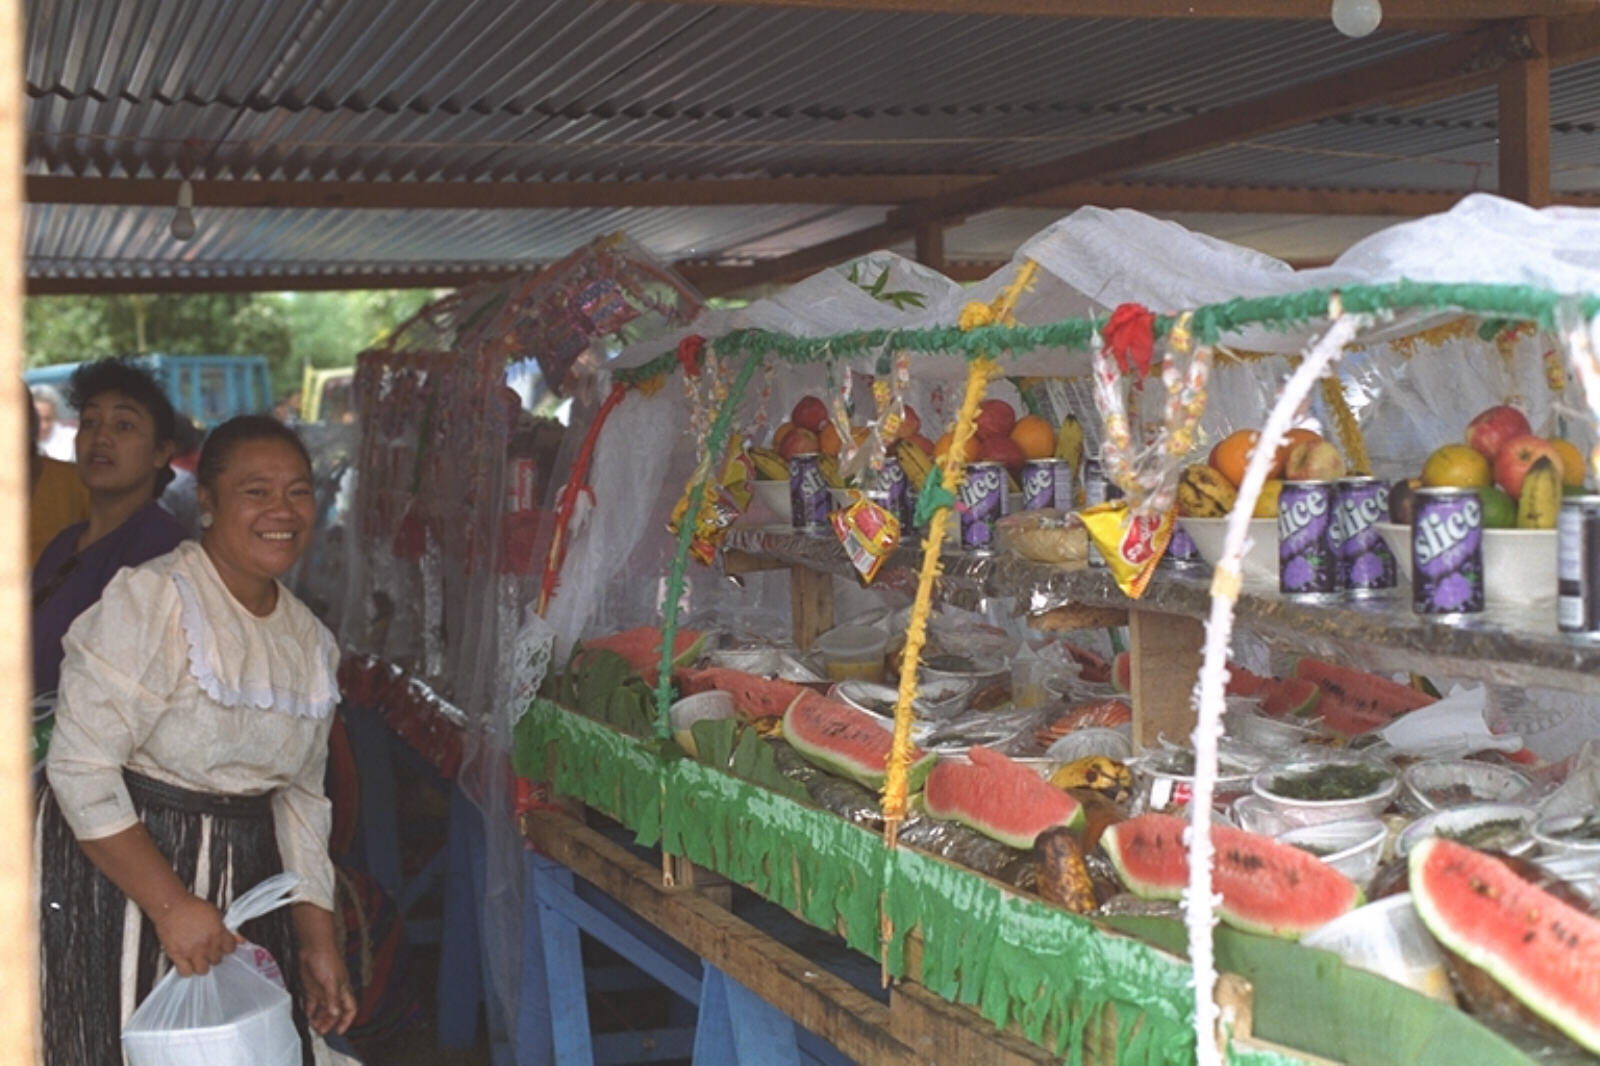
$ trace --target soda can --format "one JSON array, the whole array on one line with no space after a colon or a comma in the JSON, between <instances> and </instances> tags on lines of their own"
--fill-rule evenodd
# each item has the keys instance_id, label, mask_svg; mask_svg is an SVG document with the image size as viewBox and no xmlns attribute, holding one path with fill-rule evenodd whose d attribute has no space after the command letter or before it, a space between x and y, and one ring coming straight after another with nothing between
<instances>
[{"instance_id":1,"label":"soda can","mask_svg":"<svg viewBox=\"0 0 1600 1066\"><path fill-rule=\"evenodd\" d=\"M1205 568L1205 564L1194 542L1181 523L1175 521L1172 534L1166 552L1158 565L1170 569L1185 571Z\"/></svg>"},{"instance_id":2,"label":"soda can","mask_svg":"<svg viewBox=\"0 0 1600 1066\"><path fill-rule=\"evenodd\" d=\"M1382 481L1373 476L1341 478L1337 483L1335 527L1337 531L1339 584L1349 598L1364 598L1383 595L1397 586L1397 562L1376 527L1388 516L1388 488Z\"/></svg>"},{"instance_id":3,"label":"soda can","mask_svg":"<svg viewBox=\"0 0 1600 1066\"><path fill-rule=\"evenodd\" d=\"M790 458L790 495L793 529L811 532L827 530L829 526L828 516L832 508L831 496L821 470L820 453L801 453Z\"/></svg>"},{"instance_id":4,"label":"soda can","mask_svg":"<svg viewBox=\"0 0 1600 1066\"><path fill-rule=\"evenodd\" d=\"M1024 463L1021 480L1022 488L1022 509L1026 511L1050 509L1074 510L1075 490L1072 465L1066 460L1050 458L1028 460Z\"/></svg>"},{"instance_id":5,"label":"soda can","mask_svg":"<svg viewBox=\"0 0 1600 1066\"><path fill-rule=\"evenodd\" d=\"M987 461L969 464L966 468L966 478L959 490L961 545L965 551L988 552L994 549L995 525L1004 514L1008 483L1007 471L1002 463Z\"/></svg>"},{"instance_id":6,"label":"soda can","mask_svg":"<svg viewBox=\"0 0 1600 1066\"><path fill-rule=\"evenodd\" d=\"M1412 532L1413 586L1413 611L1444 621L1456 620L1484 610L1484 593L1482 546L1483 522L1482 504L1474 488L1433 487L1416 490Z\"/></svg>"},{"instance_id":7,"label":"soda can","mask_svg":"<svg viewBox=\"0 0 1600 1066\"><path fill-rule=\"evenodd\" d=\"M1593 639L1600 639L1600 495L1581 495L1564 499L1558 519L1558 595L1557 599L1558 625L1562 633Z\"/></svg>"},{"instance_id":8,"label":"soda can","mask_svg":"<svg viewBox=\"0 0 1600 1066\"><path fill-rule=\"evenodd\" d=\"M1106 476L1099 457L1090 457L1083 460L1083 481L1084 503L1087 508L1107 502L1111 498L1110 493L1111 486Z\"/></svg>"},{"instance_id":9,"label":"soda can","mask_svg":"<svg viewBox=\"0 0 1600 1066\"><path fill-rule=\"evenodd\" d=\"M1334 526L1336 483L1332 481L1298 481L1285 483L1280 491L1278 521L1280 580L1280 591L1283 595L1306 600L1332 600L1340 597L1337 560L1338 544Z\"/></svg>"},{"instance_id":10,"label":"soda can","mask_svg":"<svg viewBox=\"0 0 1600 1066\"><path fill-rule=\"evenodd\" d=\"M878 480L879 487L886 495L885 509L894 514L901 524L903 532L911 526L915 506L912 496L910 482L897 458L893 455L887 455Z\"/></svg>"}]
</instances>

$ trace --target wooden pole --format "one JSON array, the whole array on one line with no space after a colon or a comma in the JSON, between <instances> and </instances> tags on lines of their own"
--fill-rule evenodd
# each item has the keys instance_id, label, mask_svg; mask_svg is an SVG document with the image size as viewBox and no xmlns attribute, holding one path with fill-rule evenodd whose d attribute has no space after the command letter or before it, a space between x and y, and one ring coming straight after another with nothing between
<instances>
[{"instance_id":1,"label":"wooden pole","mask_svg":"<svg viewBox=\"0 0 1600 1066\"><path fill-rule=\"evenodd\" d=\"M10 638L0 642L0 744L0 840L9 841L10 860L0 865L0 1062L33 1063L37 1023L36 916L32 900L31 795L28 732L31 727L31 660L27 595L26 518L29 497L25 456L26 427L21 384L23 274L22 237L23 112L26 104L21 67L21 6L18 0L0 1L0 83L13 87L0 95L0 280L0 380L13 398L0 402L0 498L10 501L0 513L0 619L8 619L0 628Z\"/></svg>"},{"instance_id":2,"label":"wooden pole","mask_svg":"<svg viewBox=\"0 0 1600 1066\"><path fill-rule=\"evenodd\" d=\"M1540 18L1524 24L1537 53L1509 64L1502 72L1498 88L1498 149L1499 187L1501 195L1537 207L1551 204L1549 36L1547 23Z\"/></svg>"},{"instance_id":3,"label":"wooden pole","mask_svg":"<svg viewBox=\"0 0 1600 1066\"><path fill-rule=\"evenodd\" d=\"M919 227L915 235L915 257L918 262L933 269L943 272L946 266L945 257L944 226L934 223Z\"/></svg>"}]
</instances>

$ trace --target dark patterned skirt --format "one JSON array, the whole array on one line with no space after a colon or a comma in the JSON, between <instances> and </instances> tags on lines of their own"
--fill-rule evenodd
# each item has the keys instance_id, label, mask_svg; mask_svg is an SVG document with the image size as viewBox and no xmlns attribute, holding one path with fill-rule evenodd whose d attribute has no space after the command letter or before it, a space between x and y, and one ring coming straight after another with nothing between
<instances>
[{"instance_id":1,"label":"dark patterned skirt","mask_svg":"<svg viewBox=\"0 0 1600 1066\"><path fill-rule=\"evenodd\" d=\"M41 792L37 831L39 837L43 1063L47 1066L119 1066L123 1061L120 1036L123 1023L169 967L152 923L122 891L94 867L72 833L47 786ZM155 844L190 891L224 910L235 897L282 869L269 794L246 797L195 792L125 771L125 780L137 811ZM286 906L241 927L241 935L270 951L278 963L294 1004L295 1023L301 1034L303 1066L312 1066L312 1045L305 1018L290 910Z\"/></svg>"}]
</instances>

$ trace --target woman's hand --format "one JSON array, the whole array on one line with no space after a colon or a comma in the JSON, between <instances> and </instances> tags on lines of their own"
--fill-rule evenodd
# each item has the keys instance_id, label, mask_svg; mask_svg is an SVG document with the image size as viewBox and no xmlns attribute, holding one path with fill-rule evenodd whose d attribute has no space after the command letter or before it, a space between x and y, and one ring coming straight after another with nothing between
<instances>
[{"instance_id":1,"label":"woman's hand","mask_svg":"<svg viewBox=\"0 0 1600 1066\"><path fill-rule=\"evenodd\" d=\"M217 907L193 895L187 895L164 909L154 922L162 948L181 976L202 975L235 949L242 939L223 925L222 915Z\"/></svg>"},{"instance_id":2,"label":"woman's hand","mask_svg":"<svg viewBox=\"0 0 1600 1066\"><path fill-rule=\"evenodd\" d=\"M331 1031L342 1034L346 1032L356 1017L357 1008L344 959L332 946L302 946L299 955L301 978L305 994L304 1008L310 1027L319 1034L325 1035Z\"/></svg>"}]
</instances>

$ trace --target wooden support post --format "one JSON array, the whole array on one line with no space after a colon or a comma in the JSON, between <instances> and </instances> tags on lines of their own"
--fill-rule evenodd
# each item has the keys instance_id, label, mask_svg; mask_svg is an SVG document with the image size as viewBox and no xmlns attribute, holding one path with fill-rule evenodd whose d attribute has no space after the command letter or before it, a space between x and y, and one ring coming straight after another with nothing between
<instances>
[{"instance_id":1,"label":"wooden support post","mask_svg":"<svg viewBox=\"0 0 1600 1066\"><path fill-rule=\"evenodd\" d=\"M793 635L796 646L802 652L809 650L818 635L832 628L834 623L834 610L832 576L800 566L791 566L790 571L791 612Z\"/></svg>"},{"instance_id":2,"label":"wooden support post","mask_svg":"<svg viewBox=\"0 0 1600 1066\"><path fill-rule=\"evenodd\" d=\"M915 235L915 257L918 262L935 270L944 271L946 264L944 237L944 226L935 223L918 226Z\"/></svg>"},{"instance_id":3,"label":"wooden support post","mask_svg":"<svg viewBox=\"0 0 1600 1066\"><path fill-rule=\"evenodd\" d=\"M1508 64L1501 73L1498 88L1498 150L1499 190L1501 195L1537 207L1551 204L1550 117L1550 65L1547 22L1542 19L1531 19L1524 24L1537 54Z\"/></svg>"},{"instance_id":4,"label":"wooden support post","mask_svg":"<svg viewBox=\"0 0 1600 1066\"><path fill-rule=\"evenodd\" d=\"M1153 746L1161 735L1171 742L1182 744L1193 731L1195 716L1190 697L1201 665L1204 625L1198 620L1176 615L1133 609L1129 613L1134 741L1139 748Z\"/></svg>"}]
</instances>

